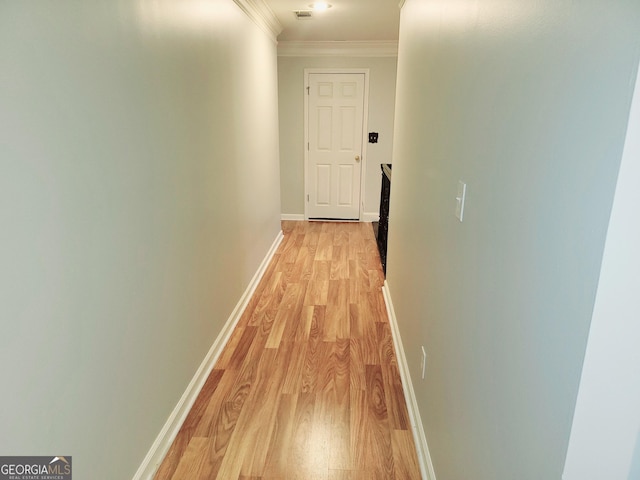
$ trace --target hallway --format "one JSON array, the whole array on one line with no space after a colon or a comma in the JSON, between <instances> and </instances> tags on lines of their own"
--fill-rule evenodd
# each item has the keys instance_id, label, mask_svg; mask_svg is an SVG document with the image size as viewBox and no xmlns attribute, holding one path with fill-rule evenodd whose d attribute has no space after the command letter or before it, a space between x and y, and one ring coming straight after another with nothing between
<instances>
[{"instance_id":1,"label":"hallway","mask_svg":"<svg viewBox=\"0 0 640 480\"><path fill-rule=\"evenodd\" d=\"M365 223L331 223L283 222L284 239L155 477L156 480L181 479L248 479L363 480L420 479L420 473L381 288L384 280L371 224Z\"/></svg>"}]
</instances>

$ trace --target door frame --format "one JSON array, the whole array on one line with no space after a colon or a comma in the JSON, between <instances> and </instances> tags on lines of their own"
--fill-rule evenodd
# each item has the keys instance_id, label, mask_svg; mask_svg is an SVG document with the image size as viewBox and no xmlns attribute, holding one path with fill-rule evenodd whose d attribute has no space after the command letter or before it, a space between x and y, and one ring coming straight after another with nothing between
<instances>
[{"instance_id":1,"label":"door frame","mask_svg":"<svg viewBox=\"0 0 640 480\"><path fill-rule=\"evenodd\" d=\"M309 123L308 119L309 109L309 96L308 91L310 74L364 74L364 93L362 143L360 179L360 197L358 200L358 221L362 221L363 209L363 200L365 197L365 187L367 156L368 128L369 86L369 68L305 68L304 71L304 141L303 145L304 151L304 216L305 220L309 220L308 204L308 197L310 190L308 182L309 180Z\"/></svg>"}]
</instances>

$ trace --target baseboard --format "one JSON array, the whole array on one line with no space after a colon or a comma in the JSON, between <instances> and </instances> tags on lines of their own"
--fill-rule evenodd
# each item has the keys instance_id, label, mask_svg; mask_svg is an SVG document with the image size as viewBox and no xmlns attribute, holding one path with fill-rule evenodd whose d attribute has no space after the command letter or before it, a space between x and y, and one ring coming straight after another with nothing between
<instances>
[{"instance_id":1,"label":"baseboard","mask_svg":"<svg viewBox=\"0 0 640 480\"><path fill-rule=\"evenodd\" d=\"M401 378L405 397L412 427L414 439L417 450L419 464L423 480L436 480L435 474L427 443L426 438L417 403L402 342L388 284L386 280L382 289L389 319L397 358L399 371Z\"/></svg>"},{"instance_id":2,"label":"baseboard","mask_svg":"<svg viewBox=\"0 0 640 480\"><path fill-rule=\"evenodd\" d=\"M361 215L360 222L379 222L379 212L365 212ZM281 220L286 221L304 221L305 219L304 214L281 214Z\"/></svg>"},{"instance_id":3,"label":"baseboard","mask_svg":"<svg viewBox=\"0 0 640 480\"><path fill-rule=\"evenodd\" d=\"M380 217L380 216L379 212L363 212L360 221L363 222L378 222Z\"/></svg>"},{"instance_id":4,"label":"baseboard","mask_svg":"<svg viewBox=\"0 0 640 480\"><path fill-rule=\"evenodd\" d=\"M303 221L306 219L305 218L304 214L281 214L281 220L286 221Z\"/></svg>"},{"instance_id":5,"label":"baseboard","mask_svg":"<svg viewBox=\"0 0 640 480\"><path fill-rule=\"evenodd\" d=\"M247 288L241 297L222 330L214 342L181 398L167 420L159 434L132 480L151 480L174 440L194 403L198 395L242 315L283 238L282 232L280 231Z\"/></svg>"}]
</instances>

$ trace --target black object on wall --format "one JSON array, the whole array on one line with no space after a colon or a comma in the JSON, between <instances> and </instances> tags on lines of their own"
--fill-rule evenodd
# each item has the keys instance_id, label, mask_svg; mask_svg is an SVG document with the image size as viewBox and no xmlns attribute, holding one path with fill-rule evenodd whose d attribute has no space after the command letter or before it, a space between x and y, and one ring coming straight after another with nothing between
<instances>
[{"instance_id":1,"label":"black object on wall","mask_svg":"<svg viewBox=\"0 0 640 480\"><path fill-rule=\"evenodd\" d=\"M378 138L379 134L376 132L370 132L369 135L369 143L378 143Z\"/></svg>"},{"instance_id":2,"label":"black object on wall","mask_svg":"<svg viewBox=\"0 0 640 480\"><path fill-rule=\"evenodd\" d=\"M392 164L381 164L382 176L382 181L380 203L379 222L377 236L377 242L383 270L386 278L386 264L387 246L388 234L389 206Z\"/></svg>"}]
</instances>

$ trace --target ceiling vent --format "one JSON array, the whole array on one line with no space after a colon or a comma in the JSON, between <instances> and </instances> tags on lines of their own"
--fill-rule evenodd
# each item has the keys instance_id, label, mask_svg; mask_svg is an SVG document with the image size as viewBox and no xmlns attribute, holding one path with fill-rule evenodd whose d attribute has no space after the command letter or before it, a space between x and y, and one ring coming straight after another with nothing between
<instances>
[{"instance_id":1,"label":"ceiling vent","mask_svg":"<svg viewBox=\"0 0 640 480\"><path fill-rule=\"evenodd\" d=\"M293 12L297 19L303 20L304 19L308 19L312 18L312 11L310 10L299 10Z\"/></svg>"}]
</instances>

